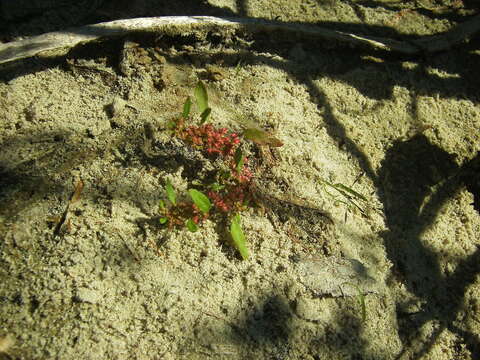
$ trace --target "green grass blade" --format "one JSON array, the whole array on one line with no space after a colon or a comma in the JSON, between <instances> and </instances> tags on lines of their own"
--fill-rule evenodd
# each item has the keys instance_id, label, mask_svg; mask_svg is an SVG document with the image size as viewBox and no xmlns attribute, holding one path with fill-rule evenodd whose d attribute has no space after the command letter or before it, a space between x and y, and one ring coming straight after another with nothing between
<instances>
[{"instance_id":1,"label":"green grass blade","mask_svg":"<svg viewBox=\"0 0 480 360\"><path fill-rule=\"evenodd\" d=\"M359 295L359 301L361 306L362 312L362 321L365 322L366 318L366 308L365 297L361 292Z\"/></svg>"},{"instance_id":2,"label":"green grass blade","mask_svg":"<svg viewBox=\"0 0 480 360\"><path fill-rule=\"evenodd\" d=\"M240 215L236 214L232 219L231 225L230 227L230 231L234 245L237 249L244 260L248 259L249 255L248 249L246 245L246 239L241 228Z\"/></svg>"},{"instance_id":3,"label":"green grass blade","mask_svg":"<svg viewBox=\"0 0 480 360\"><path fill-rule=\"evenodd\" d=\"M236 77L237 75L238 77L239 71L240 73L242 63L242 59L240 59L237 63L237 64L234 71Z\"/></svg>"},{"instance_id":4,"label":"green grass blade","mask_svg":"<svg viewBox=\"0 0 480 360\"><path fill-rule=\"evenodd\" d=\"M237 173L241 173L244 163L245 157L242 152L240 148L237 148L234 155L235 166Z\"/></svg>"},{"instance_id":5,"label":"green grass blade","mask_svg":"<svg viewBox=\"0 0 480 360\"><path fill-rule=\"evenodd\" d=\"M341 189L342 190L349 193L354 196L364 201L367 201L367 198L361 194L350 188L340 183L336 183L338 184L333 185L337 190Z\"/></svg>"},{"instance_id":6,"label":"green grass blade","mask_svg":"<svg viewBox=\"0 0 480 360\"><path fill-rule=\"evenodd\" d=\"M358 298L360 306L361 306L362 322L365 322L366 318L366 305L365 296L359 286L353 283L347 282L348 283L344 283L353 287L357 290L358 294Z\"/></svg>"}]
</instances>

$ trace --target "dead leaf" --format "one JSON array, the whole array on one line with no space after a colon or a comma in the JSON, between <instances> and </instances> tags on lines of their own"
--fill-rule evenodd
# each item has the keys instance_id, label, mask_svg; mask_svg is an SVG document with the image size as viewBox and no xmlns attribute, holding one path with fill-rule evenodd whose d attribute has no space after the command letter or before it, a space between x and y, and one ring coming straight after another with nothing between
<instances>
[{"instance_id":1,"label":"dead leaf","mask_svg":"<svg viewBox=\"0 0 480 360\"><path fill-rule=\"evenodd\" d=\"M273 136L267 132L263 130L255 128L247 128L243 133L243 137L259 145L266 145L274 147L280 147L284 144L278 139Z\"/></svg>"}]
</instances>

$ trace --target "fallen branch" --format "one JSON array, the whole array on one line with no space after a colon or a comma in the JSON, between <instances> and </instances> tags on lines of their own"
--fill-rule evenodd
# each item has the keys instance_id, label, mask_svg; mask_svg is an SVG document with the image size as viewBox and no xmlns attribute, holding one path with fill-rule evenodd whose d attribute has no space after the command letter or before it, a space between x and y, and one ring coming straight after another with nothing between
<instances>
[{"instance_id":1,"label":"fallen branch","mask_svg":"<svg viewBox=\"0 0 480 360\"><path fill-rule=\"evenodd\" d=\"M311 25L291 24L259 19L239 18L222 18L203 16L188 17L184 16L141 18L113 21L48 33L18 41L0 44L0 64L36 56L46 56L63 55L71 48L79 44L102 39L124 36L136 32L148 32L171 33L176 30L180 33L185 33L197 30L207 30L211 28L230 29L247 29L253 33L265 31L273 32L278 31L291 33L298 37L305 37L348 44L357 47L364 47L411 55L442 51L469 40L480 31L480 14L457 26L450 31L439 35L428 36L412 41L399 41L387 38L359 35L334 30L326 29Z\"/></svg>"}]
</instances>

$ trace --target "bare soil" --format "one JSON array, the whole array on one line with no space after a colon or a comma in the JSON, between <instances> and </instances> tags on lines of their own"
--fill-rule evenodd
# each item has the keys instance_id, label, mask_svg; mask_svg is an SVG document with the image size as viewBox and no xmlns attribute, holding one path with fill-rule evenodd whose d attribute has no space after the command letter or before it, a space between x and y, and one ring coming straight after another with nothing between
<instances>
[{"instance_id":1,"label":"bare soil","mask_svg":"<svg viewBox=\"0 0 480 360\"><path fill-rule=\"evenodd\" d=\"M26 59L0 68L0 359L476 359L480 357L480 192L480 86L480 43L478 37L451 51L411 58L375 51L354 49L278 33L185 29L182 33L156 34L146 33L74 47L65 57ZM343 31L403 39L447 31L479 10L470 1L231 1L227 0L187 1L181 6L145 0L125 2L124 7L109 1L93 1L74 7L66 2L20 13L1 1L5 42L71 26L137 16L186 15L244 16L313 24ZM210 123L240 133L249 125L268 130L284 143L281 147L261 147L245 141L259 203L240 214L251 257L243 261L230 243L227 219L212 217L196 233L159 224L159 201L166 198L165 185L168 179L182 196L218 164L170 135L167 123L180 115L185 98L192 95L198 79L206 83L212 113Z\"/></svg>"}]
</instances>

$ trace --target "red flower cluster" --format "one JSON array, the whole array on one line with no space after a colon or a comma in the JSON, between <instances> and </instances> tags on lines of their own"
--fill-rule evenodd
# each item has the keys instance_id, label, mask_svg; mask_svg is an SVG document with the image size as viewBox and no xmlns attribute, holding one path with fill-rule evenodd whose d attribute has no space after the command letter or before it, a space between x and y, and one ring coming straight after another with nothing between
<instances>
[{"instance_id":1,"label":"red flower cluster","mask_svg":"<svg viewBox=\"0 0 480 360\"><path fill-rule=\"evenodd\" d=\"M236 133L230 132L225 128L216 128L209 124L198 126L191 126L185 127L182 118L177 122L176 135L187 143L211 155L219 155L224 157L230 169L230 179L225 181L221 184L225 186L221 191L209 191L207 195L217 210L224 213L229 213L239 211L243 208L245 202L251 201L252 196L250 189L250 183L254 175L247 165L248 160L245 156L240 172L238 169L234 154L240 143L240 139ZM193 221L197 223L202 220L200 214L193 208Z\"/></svg>"},{"instance_id":2,"label":"red flower cluster","mask_svg":"<svg viewBox=\"0 0 480 360\"><path fill-rule=\"evenodd\" d=\"M239 211L243 207L244 201L250 199L250 193L247 185L235 185L237 186L232 186L225 192L220 193L212 190L208 192L208 196L212 201L215 207L222 212L228 213L230 212Z\"/></svg>"},{"instance_id":3,"label":"red flower cluster","mask_svg":"<svg viewBox=\"0 0 480 360\"><path fill-rule=\"evenodd\" d=\"M232 158L230 162L230 165L231 173L236 180L240 183L248 183L252 180L253 174L247 165L248 161L248 157L245 157L243 161L243 166L240 172L237 171L237 164L236 164L234 159Z\"/></svg>"},{"instance_id":4,"label":"red flower cluster","mask_svg":"<svg viewBox=\"0 0 480 360\"><path fill-rule=\"evenodd\" d=\"M240 142L237 133L229 133L226 128L215 129L210 123L205 125L197 126L190 126L180 132L179 137L199 148L205 149L208 154L216 154L226 156L230 156L234 154L236 148Z\"/></svg>"}]
</instances>

